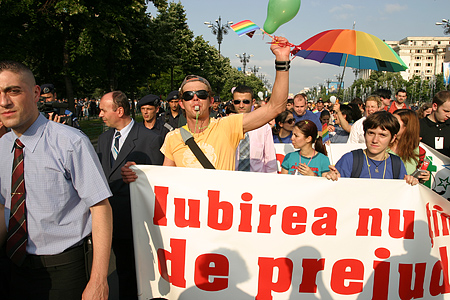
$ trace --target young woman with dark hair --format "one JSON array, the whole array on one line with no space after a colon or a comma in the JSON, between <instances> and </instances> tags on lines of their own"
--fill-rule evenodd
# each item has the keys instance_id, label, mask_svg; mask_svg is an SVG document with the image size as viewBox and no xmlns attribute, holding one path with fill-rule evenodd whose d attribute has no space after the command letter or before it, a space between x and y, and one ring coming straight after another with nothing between
<instances>
[{"instance_id":1,"label":"young woman with dark hair","mask_svg":"<svg viewBox=\"0 0 450 300\"><path fill-rule=\"evenodd\" d=\"M275 119L275 125L272 129L274 143L291 143L292 131L294 127L295 120L292 112L287 110L279 114Z\"/></svg>"},{"instance_id":2,"label":"young woman with dark hair","mask_svg":"<svg viewBox=\"0 0 450 300\"><path fill-rule=\"evenodd\" d=\"M288 153L283 160L281 167L282 167L281 174L299 174L309 176L322 176L322 173L329 171L329 164L330 164L325 147L322 141L322 137L318 137L318 130L314 122L308 120L304 120L296 123L293 130L292 141L294 148L299 149L299 151Z\"/></svg>"}]
</instances>

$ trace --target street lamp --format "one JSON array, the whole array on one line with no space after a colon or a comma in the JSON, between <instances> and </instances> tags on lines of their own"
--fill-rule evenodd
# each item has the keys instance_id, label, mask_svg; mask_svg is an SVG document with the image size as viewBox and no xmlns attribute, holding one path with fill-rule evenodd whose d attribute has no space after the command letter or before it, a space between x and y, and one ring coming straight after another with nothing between
<instances>
[{"instance_id":1,"label":"street lamp","mask_svg":"<svg viewBox=\"0 0 450 300\"><path fill-rule=\"evenodd\" d=\"M246 66L249 61L250 57L254 57L253 56L252 54L248 55L245 53L244 52L242 56L238 54L236 54L236 58L237 56L240 60L240 61L243 65L243 72L245 76L245 72Z\"/></svg>"},{"instance_id":2,"label":"street lamp","mask_svg":"<svg viewBox=\"0 0 450 300\"><path fill-rule=\"evenodd\" d=\"M337 75L333 75L335 76L337 80L339 85L338 86L338 90L337 92L339 98L340 96L340 94L342 89L343 81L343 77L344 77L342 73L342 75L338 74Z\"/></svg>"},{"instance_id":3,"label":"street lamp","mask_svg":"<svg viewBox=\"0 0 450 300\"><path fill-rule=\"evenodd\" d=\"M217 36L219 56L220 56L220 46L224 37L222 36L228 34L228 29L230 29L230 27L229 26L234 23L231 21L227 21L227 23L222 25L221 18L219 15L219 19L214 22L204 22L205 26L206 24L208 28L211 28L212 33Z\"/></svg>"},{"instance_id":4,"label":"street lamp","mask_svg":"<svg viewBox=\"0 0 450 300\"><path fill-rule=\"evenodd\" d=\"M262 67L258 67L254 66L255 67L250 68L251 72L256 75L256 74L261 68Z\"/></svg>"},{"instance_id":5,"label":"street lamp","mask_svg":"<svg viewBox=\"0 0 450 300\"><path fill-rule=\"evenodd\" d=\"M449 33L450 35L450 24L449 20L445 19L442 19L442 22L436 22L435 24L438 26L443 26L444 30L444 34L448 35Z\"/></svg>"}]
</instances>

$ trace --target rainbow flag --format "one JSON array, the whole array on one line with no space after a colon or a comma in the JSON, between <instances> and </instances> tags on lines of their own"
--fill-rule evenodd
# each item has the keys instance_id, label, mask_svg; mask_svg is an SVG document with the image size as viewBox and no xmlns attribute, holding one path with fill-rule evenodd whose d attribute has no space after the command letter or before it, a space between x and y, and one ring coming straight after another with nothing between
<instances>
[{"instance_id":1,"label":"rainbow flag","mask_svg":"<svg viewBox=\"0 0 450 300\"><path fill-rule=\"evenodd\" d=\"M322 130L322 142L325 143L330 140L330 138L328 130L328 125L326 122L324 125L323 123Z\"/></svg>"},{"instance_id":2,"label":"rainbow flag","mask_svg":"<svg viewBox=\"0 0 450 300\"><path fill-rule=\"evenodd\" d=\"M261 28L256 25L256 24L249 20L244 20L232 25L231 26L231 27L238 35L239 36L246 34L250 37L252 37L255 31Z\"/></svg>"}]
</instances>

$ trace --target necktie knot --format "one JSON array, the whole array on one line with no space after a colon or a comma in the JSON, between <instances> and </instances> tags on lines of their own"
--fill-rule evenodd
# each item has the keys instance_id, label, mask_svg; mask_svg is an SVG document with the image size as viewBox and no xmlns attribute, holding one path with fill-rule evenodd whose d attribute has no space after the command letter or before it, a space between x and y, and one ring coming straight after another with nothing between
<instances>
[{"instance_id":1,"label":"necktie knot","mask_svg":"<svg viewBox=\"0 0 450 300\"><path fill-rule=\"evenodd\" d=\"M120 139L121 135L121 134L118 130L115 134L114 138L116 139Z\"/></svg>"},{"instance_id":2,"label":"necktie knot","mask_svg":"<svg viewBox=\"0 0 450 300\"><path fill-rule=\"evenodd\" d=\"M17 138L15 141L14 147L17 149L23 149L25 147L21 141Z\"/></svg>"}]
</instances>

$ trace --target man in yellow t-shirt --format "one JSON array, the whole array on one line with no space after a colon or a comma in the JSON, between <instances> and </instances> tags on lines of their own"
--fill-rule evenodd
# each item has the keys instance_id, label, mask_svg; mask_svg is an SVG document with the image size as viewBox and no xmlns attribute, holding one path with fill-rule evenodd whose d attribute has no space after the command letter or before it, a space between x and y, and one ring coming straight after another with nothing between
<instances>
[{"instance_id":1,"label":"man in yellow t-shirt","mask_svg":"<svg viewBox=\"0 0 450 300\"><path fill-rule=\"evenodd\" d=\"M189 131L198 145L217 170L235 170L235 156L236 148L246 132L259 128L274 118L285 109L288 95L289 83L289 60L290 48L287 39L280 37L275 37L271 46L271 50L276 57L275 66L277 71L271 98L268 104L249 113L231 116L220 119L209 119L210 107L214 101L211 87L208 81L202 77L195 75L189 75L184 79L179 91L181 108L185 110L187 122L185 129ZM168 134L161 149L165 156L163 166L202 167L197 159L182 139L179 128ZM123 178L125 182L133 182L137 177L129 167L134 162L128 162L122 169Z\"/></svg>"},{"instance_id":2,"label":"man in yellow t-shirt","mask_svg":"<svg viewBox=\"0 0 450 300\"><path fill-rule=\"evenodd\" d=\"M236 149L240 141L243 137L243 131L242 127L243 115L233 115L228 117L220 119L211 118L208 127L203 131L197 134L190 132L194 137L194 139L209 161L214 165L216 169L227 170L234 170L235 156ZM176 129L168 134L162 147L161 151L167 159L176 162L176 166L195 168L203 168L188 146L184 143L180 133L180 129ZM190 131L186 124L183 128Z\"/></svg>"}]
</instances>

